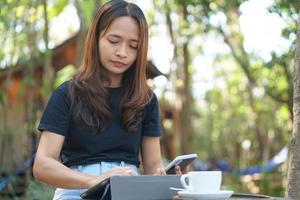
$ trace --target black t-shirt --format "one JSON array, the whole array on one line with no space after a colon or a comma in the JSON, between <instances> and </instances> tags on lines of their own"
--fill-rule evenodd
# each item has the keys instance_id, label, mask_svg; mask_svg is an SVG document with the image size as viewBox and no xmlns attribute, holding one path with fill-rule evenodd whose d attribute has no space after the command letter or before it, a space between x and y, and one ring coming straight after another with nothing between
<instances>
[{"instance_id":1,"label":"black t-shirt","mask_svg":"<svg viewBox=\"0 0 300 200\"><path fill-rule=\"evenodd\" d=\"M61 153L61 160L66 166L90 164L105 161L124 161L137 166L138 167L140 163L138 157L142 136L148 136L159 137L161 134L159 111L159 107L157 99L154 93L151 102L144 108L142 121L139 125L137 131L133 132L129 132L121 126L120 119L121 119L119 106L120 104L122 92L122 88L107 88L110 98L110 106L112 114L112 119L101 133L97 133L96 128L87 126L83 121L74 120L72 116L71 105L69 90L70 81L67 81L56 89L49 100L45 109L38 128L39 131L47 130L66 137L65 138Z\"/></svg>"}]
</instances>

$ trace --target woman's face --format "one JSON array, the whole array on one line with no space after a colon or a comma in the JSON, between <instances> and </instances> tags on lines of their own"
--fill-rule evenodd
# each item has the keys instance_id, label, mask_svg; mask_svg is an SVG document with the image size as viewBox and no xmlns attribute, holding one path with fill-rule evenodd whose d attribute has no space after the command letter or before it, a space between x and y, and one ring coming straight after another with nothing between
<instances>
[{"instance_id":1,"label":"woman's face","mask_svg":"<svg viewBox=\"0 0 300 200\"><path fill-rule=\"evenodd\" d=\"M101 63L108 72L112 85L119 85L121 82L123 73L130 68L135 61L137 57L139 38L139 28L137 23L132 17L127 16L116 18L110 25L106 32L102 32L99 39L99 51Z\"/></svg>"}]
</instances>

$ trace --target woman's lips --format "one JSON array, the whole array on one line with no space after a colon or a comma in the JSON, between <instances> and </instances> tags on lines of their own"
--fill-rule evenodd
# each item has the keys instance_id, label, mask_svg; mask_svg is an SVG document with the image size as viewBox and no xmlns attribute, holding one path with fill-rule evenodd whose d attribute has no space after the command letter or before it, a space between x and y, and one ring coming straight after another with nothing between
<instances>
[{"instance_id":1,"label":"woman's lips","mask_svg":"<svg viewBox=\"0 0 300 200\"><path fill-rule=\"evenodd\" d=\"M124 67L127 65L125 63L117 61L112 61L112 63L113 63L115 67L120 68Z\"/></svg>"}]
</instances>

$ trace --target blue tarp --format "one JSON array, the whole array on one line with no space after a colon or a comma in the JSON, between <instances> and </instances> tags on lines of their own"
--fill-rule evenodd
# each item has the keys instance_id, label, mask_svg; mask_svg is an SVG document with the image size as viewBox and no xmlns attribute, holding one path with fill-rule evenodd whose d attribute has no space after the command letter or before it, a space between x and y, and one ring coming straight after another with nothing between
<instances>
[{"instance_id":1,"label":"blue tarp","mask_svg":"<svg viewBox=\"0 0 300 200\"><path fill-rule=\"evenodd\" d=\"M11 182L14 176L18 176L26 172L27 169L32 166L35 156L35 154L33 154L30 158L25 161L21 167L14 172L14 173L7 177L0 180L0 191L3 190L5 186Z\"/></svg>"},{"instance_id":2,"label":"blue tarp","mask_svg":"<svg viewBox=\"0 0 300 200\"><path fill-rule=\"evenodd\" d=\"M201 171L209 170L215 168L216 168L221 171L235 174L236 175L252 175L258 173L266 172L270 172L275 169L285 161L287 160L288 154L288 149L289 148L285 147L269 161L265 164L263 164L252 166L242 169L235 168L229 165L228 161L220 161L213 159L209 159L210 166L209 168L207 164L203 165L203 162L198 160L195 162L195 166L196 170Z\"/></svg>"}]
</instances>

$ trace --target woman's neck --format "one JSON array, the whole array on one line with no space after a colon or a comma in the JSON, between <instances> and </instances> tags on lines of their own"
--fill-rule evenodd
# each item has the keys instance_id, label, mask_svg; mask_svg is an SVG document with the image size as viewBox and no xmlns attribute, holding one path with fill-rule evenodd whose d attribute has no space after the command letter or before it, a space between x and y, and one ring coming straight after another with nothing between
<instances>
[{"instance_id":1,"label":"woman's neck","mask_svg":"<svg viewBox=\"0 0 300 200\"><path fill-rule=\"evenodd\" d=\"M122 78L118 77L119 78L115 77L114 78L110 77L110 82L104 82L104 86L107 87L115 88L120 87L122 82Z\"/></svg>"}]
</instances>

